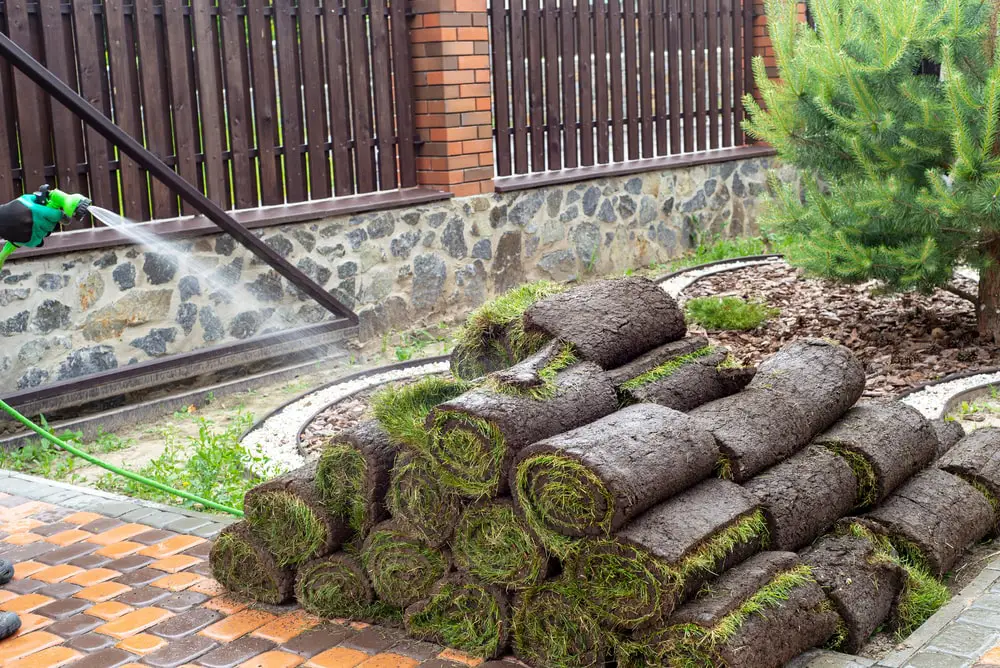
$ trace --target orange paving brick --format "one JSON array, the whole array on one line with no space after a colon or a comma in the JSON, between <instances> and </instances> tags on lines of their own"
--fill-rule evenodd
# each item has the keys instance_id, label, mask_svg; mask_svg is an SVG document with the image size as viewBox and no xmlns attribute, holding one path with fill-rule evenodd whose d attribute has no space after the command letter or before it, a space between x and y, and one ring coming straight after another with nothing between
<instances>
[{"instance_id":1,"label":"orange paving brick","mask_svg":"<svg viewBox=\"0 0 1000 668\"><path fill-rule=\"evenodd\" d=\"M359 631L364 630L370 627L370 624L364 622L345 620L341 620L341 623L349 625L353 629Z\"/></svg>"},{"instance_id":2,"label":"orange paving brick","mask_svg":"<svg viewBox=\"0 0 1000 668\"><path fill-rule=\"evenodd\" d=\"M54 600L50 597L35 593L32 593L19 596L0 605L0 611L22 613L32 611Z\"/></svg>"},{"instance_id":3,"label":"orange paving brick","mask_svg":"<svg viewBox=\"0 0 1000 668\"><path fill-rule=\"evenodd\" d=\"M120 639L135 635L174 615L170 611L155 607L148 607L135 610L96 628L94 632Z\"/></svg>"},{"instance_id":4,"label":"orange paving brick","mask_svg":"<svg viewBox=\"0 0 1000 668\"><path fill-rule=\"evenodd\" d=\"M418 661L405 656L391 653L384 653L374 656L361 664L359 668L413 668L418 665Z\"/></svg>"},{"instance_id":5,"label":"orange paving brick","mask_svg":"<svg viewBox=\"0 0 1000 668\"><path fill-rule=\"evenodd\" d=\"M52 624L53 620L43 616L32 613L20 613L19 617L21 621L21 626L17 635L25 635L39 629Z\"/></svg>"},{"instance_id":6,"label":"orange paving brick","mask_svg":"<svg viewBox=\"0 0 1000 668\"><path fill-rule=\"evenodd\" d=\"M450 648L447 648L438 655L440 659L464 664L470 666L478 666L484 662L483 658L470 655Z\"/></svg>"},{"instance_id":7,"label":"orange paving brick","mask_svg":"<svg viewBox=\"0 0 1000 668\"><path fill-rule=\"evenodd\" d=\"M979 664L990 666L1000 666L1000 646L997 646L990 650L979 660Z\"/></svg>"},{"instance_id":8,"label":"orange paving brick","mask_svg":"<svg viewBox=\"0 0 1000 668\"><path fill-rule=\"evenodd\" d=\"M54 534L44 539L48 542L58 545L64 546L74 544L82 541L94 535L88 532L77 529L71 529Z\"/></svg>"},{"instance_id":9,"label":"orange paving brick","mask_svg":"<svg viewBox=\"0 0 1000 668\"><path fill-rule=\"evenodd\" d=\"M353 649L335 647L315 656L305 665L311 668L354 668L369 658L369 655Z\"/></svg>"},{"instance_id":10,"label":"orange paving brick","mask_svg":"<svg viewBox=\"0 0 1000 668\"><path fill-rule=\"evenodd\" d=\"M189 588L189 591L200 593L210 596L219 596L225 592L225 588L212 578L206 578Z\"/></svg>"},{"instance_id":11,"label":"orange paving brick","mask_svg":"<svg viewBox=\"0 0 1000 668\"><path fill-rule=\"evenodd\" d=\"M41 512L54 509L56 507L47 503L35 501L31 501L14 507L4 509L3 515L13 519L22 519Z\"/></svg>"},{"instance_id":12,"label":"orange paving brick","mask_svg":"<svg viewBox=\"0 0 1000 668\"><path fill-rule=\"evenodd\" d=\"M168 575L151 582L149 585L173 591L181 591L204 579L203 576L193 573L178 572Z\"/></svg>"},{"instance_id":13,"label":"orange paving brick","mask_svg":"<svg viewBox=\"0 0 1000 668\"><path fill-rule=\"evenodd\" d=\"M240 664L239 668L293 668L301 664L304 659L301 657L290 653L277 650L271 650Z\"/></svg>"},{"instance_id":14,"label":"orange paving brick","mask_svg":"<svg viewBox=\"0 0 1000 668\"><path fill-rule=\"evenodd\" d=\"M52 566L37 572L32 575L33 579L48 583L54 583L61 582L82 572L85 569L67 564Z\"/></svg>"},{"instance_id":15,"label":"orange paving brick","mask_svg":"<svg viewBox=\"0 0 1000 668\"><path fill-rule=\"evenodd\" d=\"M96 554L102 556L112 559L116 559L131 555L137 552L144 547L142 544L130 541L122 541L122 542L111 544L97 551Z\"/></svg>"},{"instance_id":16,"label":"orange paving brick","mask_svg":"<svg viewBox=\"0 0 1000 668\"><path fill-rule=\"evenodd\" d=\"M141 550L139 554L156 558L161 558L173 555L191 548L205 542L204 538L186 535L177 535L161 542L147 547Z\"/></svg>"},{"instance_id":17,"label":"orange paving brick","mask_svg":"<svg viewBox=\"0 0 1000 668\"><path fill-rule=\"evenodd\" d=\"M179 554L156 560L149 565L148 567L170 573L176 573L202 562L202 559L188 555Z\"/></svg>"},{"instance_id":18,"label":"orange paving brick","mask_svg":"<svg viewBox=\"0 0 1000 668\"><path fill-rule=\"evenodd\" d=\"M202 607L217 611L225 615L232 615L248 607L248 604L237 599L224 595L212 599L204 603Z\"/></svg>"},{"instance_id":19,"label":"orange paving brick","mask_svg":"<svg viewBox=\"0 0 1000 668\"><path fill-rule=\"evenodd\" d=\"M0 644L0 666L29 655L38 653L47 648L62 642L62 637L43 631L37 631L29 634L8 639Z\"/></svg>"},{"instance_id":20,"label":"orange paving brick","mask_svg":"<svg viewBox=\"0 0 1000 668\"><path fill-rule=\"evenodd\" d=\"M3 521L0 524L0 531L10 534L22 532L27 532L44 524L43 522L28 518L23 518L10 521Z\"/></svg>"},{"instance_id":21,"label":"orange paving brick","mask_svg":"<svg viewBox=\"0 0 1000 668\"><path fill-rule=\"evenodd\" d=\"M20 595L5 589L0 589L0 604L5 603L8 601L18 597Z\"/></svg>"},{"instance_id":22,"label":"orange paving brick","mask_svg":"<svg viewBox=\"0 0 1000 668\"><path fill-rule=\"evenodd\" d=\"M14 545L25 545L43 540L43 536L28 532L19 532L6 537L3 542Z\"/></svg>"},{"instance_id":23,"label":"orange paving brick","mask_svg":"<svg viewBox=\"0 0 1000 668\"><path fill-rule=\"evenodd\" d=\"M120 617L134 610L132 607L116 601L108 601L97 604L85 611L85 614L97 617L106 621L112 620Z\"/></svg>"},{"instance_id":24,"label":"orange paving brick","mask_svg":"<svg viewBox=\"0 0 1000 668\"><path fill-rule=\"evenodd\" d=\"M96 535L88 539L88 542L106 546L125 541L140 534L151 530L151 527L142 524L130 523L115 528Z\"/></svg>"},{"instance_id":25,"label":"orange paving brick","mask_svg":"<svg viewBox=\"0 0 1000 668\"><path fill-rule=\"evenodd\" d=\"M13 579L18 580L28 577L49 567L44 564L32 561L26 561L15 564L15 571Z\"/></svg>"},{"instance_id":26,"label":"orange paving brick","mask_svg":"<svg viewBox=\"0 0 1000 668\"><path fill-rule=\"evenodd\" d=\"M85 511L80 511L66 517L61 520L61 522L78 526L84 525L96 520L105 518L103 516L96 513Z\"/></svg>"},{"instance_id":27,"label":"orange paving brick","mask_svg":"<svg viewBox=\"0 0 1000 668\"><path fill-rule=\"evenodd\" d=\"M167 641L162 638L146 633L141 633L125 639L115 645L120 649L134 654L145 655L157 650L166 645Z\"/></svg>"},{"instance_id":28,"label":"orange paving brick","mask_svg":"<svg viewBox=\"0 0 1000 668\"><path fill-rule=\"evenodd\" d=\"M274 620L275 615L259 610L244 610L233 615L229 616L202 630L199 634L221 642L230 642L255 630Z\"/></svg>"},{"instance_id":29,"label":"orange paving brick","mask_svg":"<svg viewBox=\"0 0 1000 668\"><path fill-rule=\"evenodd\" d=\"M73 597L97 603L107 601L123 594L131 590L131 587L120 583L112 582L103 582L85 588L80 591L75 593Z\"/></svg>"},{"instance_id":30,"label":"orange paving brick","mask_svg":"<svg viewBox=\"0 0 1000 668\"><path fill-rule=\"evenodd\" d=\"M300 610L282 616L253 632L254 636L269 640L279 645L287 642L305 631L318 625L323 620L313 615Z\"/></svg>"},{"instance_id":31,"label":"orange paving brick","mask_svg":"<svg viewBox=\"0 0 1000 668\"><path fill-rule=\"evenodd\" d=\"M62 646L58 646L45 649L35 654L6 664L8 668L57 668L60 666L64 666L82 656L81 652Z\"/></svg>"},{"instance_id":32,"label":"orange paving brick","mask_svg":"<svg viewBox=\"0 0 1000 668\"><path fill-rule=\"evenodd\" d=\"M96 568L85 571L66 580L66 582L84 587L88 587L92 585L106 581L121 575L119 571L103 568Z\"/></svg>"}]
</instances>

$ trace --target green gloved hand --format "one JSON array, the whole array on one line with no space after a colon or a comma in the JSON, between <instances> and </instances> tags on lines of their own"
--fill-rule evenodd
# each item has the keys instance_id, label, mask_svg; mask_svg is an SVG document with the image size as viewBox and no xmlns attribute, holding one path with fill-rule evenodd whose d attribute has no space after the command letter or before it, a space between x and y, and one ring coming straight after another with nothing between
<instances>
[{"instance_id":1,"label":"green gloved hand","mask_svg":"<svg viewBox=\"0 0 1000 668\"><path fill-rule=\"evenodd\" d=\"M0 237L19 246L34 247L41 246L45 238L56 229L63 217L63 211L38 203L33 195L25 195L17 199L0 206Z\"/></svg>"},{"instance_id":2,"label":"green gloved hand","mask_svg":"<svg viewBox=\"0 0 1000 668\"><path fill-rule=\"evenodd\" d=\"M42 245L45 238L53 232L62 220L64 215L62 211L36 202L34 195L24 195L18 200L30 208L32 215L32 232L30 240L22 245L29 247L37 247Z\"/></svg>"}]
</instances>

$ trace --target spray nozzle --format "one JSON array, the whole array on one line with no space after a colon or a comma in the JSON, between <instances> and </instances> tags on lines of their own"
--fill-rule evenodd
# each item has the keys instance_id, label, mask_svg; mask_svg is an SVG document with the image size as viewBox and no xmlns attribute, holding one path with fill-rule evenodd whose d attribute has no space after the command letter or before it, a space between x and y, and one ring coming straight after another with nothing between
<instances>
[{"instance_id":1,"label":"spray nozzle","mask_svg":"<svg viewBox=\"0 0 1000 668\"><path fill-rule=\"evenodd\" d=\"M88 213L93 201L81 194L70 194L57 189L53 189L46 184L41 186L34 195L37 203L59 210L68 218L83 219Z\"/></svg>"}]
</instances>

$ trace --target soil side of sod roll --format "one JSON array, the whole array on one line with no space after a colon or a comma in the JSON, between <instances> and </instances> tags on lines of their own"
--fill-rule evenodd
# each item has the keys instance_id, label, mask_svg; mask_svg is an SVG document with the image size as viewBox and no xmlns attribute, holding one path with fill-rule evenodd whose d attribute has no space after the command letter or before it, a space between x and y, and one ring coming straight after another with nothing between
<instances>
[{"instance_id":1,"label":"soil side of sod roll","mask_svg":"<svg viewBox=\"0 0 1000 668\"><path fill-rule=\"evenodd\" d=\"M365 540L361 552L361 562L378 598L392 606L403 608L427 596L434 584L452 569L451 553L446 549L434 549L408 534L402 526L392 519L373 528Z\"/></svg>"},{"instance_id":2,"label":"soil side of sod roll","mask_svg":"<svg viewBox=\"0 0 1000 668\"><path fill-rule=\"evenodd\" d=\"M767 533L766 522L753 497L738 485L724 480L710 479L695 487L646 511L609 538L585 539L577 557L566 567L584 589L583 600L600 622L616 628L633 629L654 623L668 616L680 601L697 590L705 581L742 561L760 549Z\"/></svg>"},{"instance_id":3,"label":"soil side of sod roll","mask_svg":"<svg viewBox=\"0 0 1000 668\"><path fill-rule=\"evenodd\" d=\"M938 442L936 453L937 458L941 458L966 435L964 428L958 421L941 419L930 420L930 423L935 432Z\"/></svg>"},{"instance_id":4,"label":"soil side of sod roll","mask_svg":"<svg viewBox=\"0 0 1000 668\"><path fill-rule=\"evenodd\" d=\"M662 501L678 494L711 476L720 455L714 439L695 419L677 411L653 404L639 404L621 410L582 427L538 442L521 451L512 465L510 486L530 523L539 522L548 530L569 536L606 535L621 528L628 520Z\"/></svg>"},{"instance_id":5,"label":"soil side of sod roll","mask_svg":"<svg viewBox=\"0 0 1000 668\"><path fill-rule=\"evenodd\" d=\"M656 284L644 278L629 277L602 281L580 286L539 301L524 312L524 325L527 332L540 332L573 345L581 359L594 362L604 369L614 369L665 343L685 337L686 329L683 313L674 300Z\"/></svg>"},{"instance_id":6,"label":"soil side of sod roll","mask_svg":"<svg viewBox=\"0 0 1000 668\"><path fill-rule=\"evenodd\" d=\"M440 472L442 484L464 497L473 498L501 495L507 491L509 469L514 456L527 445L586 424L612 413L618 408L617 396L600 368L586 361L558 373L553 380L555 387L553 395L546 400L477 388L436 407L427 418L426 426L437 434L432 440L430 454Z\"/></svg>"},{"instance_id":7,"label":"soil side of sod roll","mask_svg":"<svg viewBox=\"0 0 1000 668\"><path fill-rule=\"evenodd\" d=\"M246 493L244 499L245 517L251 531L274 556L277 563L282 567L296 566L314 558L332 553L352 536L352 531L345 520L332 515L318 495L315 484L317 461L252 488Z\"/></svg>"},{"instance_id":8,"label":"soil side of sod roll","mask_svg":"<svg viewBox=\"0 0 1000 668\"><path fill-rule=\"evenodd\" d=\"M550 564L549 558L539 538L530 528L509 497L495 500L477 502L466 509L459 521L451 545L456 566L471 573L486 583L500 586L513 590L536 585L547 576Z\"/></svg>"},{"instance_id":9,"label":"soil side of sod roll","mask_svg":"<svg viewBox=\"0 0 1000 668\"><path fill-rule=\"evenodd\" d=\"M715 400L735 394L743 390L754 377L757 370L750 368L720 368L729 354L722 349L706 356L692 358L674 368L668 363L665 375L645 383L634 385L627 382L621 389L635 400L654 403L676 410L686 412Z\"/></svg>"},{"instance_id":10,"label":"soil side of sod roll","mask_svg":"<svg viewBox=\"0 0 1000 668\"><path fill-rule=\"evenodd\" d=\"M962 478L978 486L994 504L1000 496L1000 428L983 428L974 431L957 442L937 463L937 467Z\"/></svg>"},{"instance_id":11,"label":"soil side of sod roll","mask_svg":"<svg viewBox=\"0 0 1000 668\"><path fill-rule=\"evenodd\" d=\"M511 616L510 605L502 588L487 584L467 573L452 573L435 584L428 597L409 606L405 611L404 622L407 633L418 639L437 643L488 659L501 656L508 649L511 630Z\"/></svg>"},{"instance_id":12,"label":"soil side of sod roll","mask_svg":"<svg viewBox=\"0 0 1000 668\"><path fill-rule=\"evenodd\" d=\"M295 582L296 601L308 612L326 619L346 618L358 621L383 622L398 619L399 610L379 602L359 560L343 551L305 563L299 570Z\"/></svg>"},{"instance_id":13,"label":"soil side of sod roll","mask_svg":"<svg viewBox=\"0 0 1000 668\"><path fill-rule=\"evenodd\" d=\"M213 577L230 592L272 605L282 604L292 597L295 575L292 569L279 567L262 543L253 537L246 522L241 521L231 525L223 530L215 540L210 553L210 564Z\"/></svg>"},{"instance_id":14,"label":"soil side of sod roll","mask_svg":"<svg viewBox=\"0 0 1000 668\"><path fill-rule=\"evenodd\" d=\"M853 407L838 421L814 440L814 444L826 447L849 458L860 456L865 461L854 464L868 470L858 471L859 485L858 506L872 506L883 500L893 491L934 460L938 445L937 437L930 423L915 409L898 401L865 401Z\"/></svg>"},{"instance_id":15,"label":"soil side of sod roll","mask_svg":"<svg viewBox=\"0 0 1000 668\"><path fill-rule=\"evenodd\" d=\"M769 531L769 549L776 550L794 551L806 546L854 508L858 494L858 482L852 469L844 459L823 448L812 446L778 464L742 485L759 500L767 518Z\"/></svg>"},{"instance_id":16,"label":"soil side of sod roll","mask_svg":"<svg viewBox=\"0 0 1000 668\"><path fill-rule=\"evenodd\" d=\"M332 438L324 448L317 467L316 488L321 499L332 514L348 523L352 530L361 535L366 534L371 527L388 518L388 513L385 507L385 497L389 487L390 475L399 447L376 420L367 420L351 430Z\"/></svg>"},{"instance_id":17,"label":"soil side of sod roll","mask_svg":"<svg viewBox=\"0 0 1000 668\"><path fill-rule=\"evenodd\" d=\"M655 369L660 366L704 349L709 346L709 340L702 336L692 336L666 343L650 351L619 367L605 371L610 384L617 387Z\"/></svg>"},{"instance_id":18,"label":"soil side of sod roll","mask_svg":"<svg viewBox=\"0 0 1000 668\"><path fill-rule=\"evenodd\" d=\"M906 572L896 564L878 557L874 544L862 537L827 535L801 554L802 562L810 567L814 576L836 608L844 623L847 633L842 645L836 649L853 654L859 652L865 643L889 617L905 582Z\"/></svg>"},{"instance_id":19,"label":"soil side of sod roll","mask_svg":"<svg viewBox=\"0 0 1000 668\"><path fill-rule=\"evenodd\" d=\"M930 571L937 577L943 577L958 560L966 548L989 534L995 522L993 509L985 495L967 482L956 476L939 469L932 468L919 473L876 508L862 516L858 521L873 531L891 537L894 543L901 541L913 546L923 555Z\"/></svg>"},{"instance_id":20,"label":"soil side of sod roll","mask_svg":"<svg viewBox=\"0 0 1000 668\"><path fill-rule=\"evenodd\" d=\"M516 594L513 601L512 646L515 657L531 665L552 668L599 668L605 665L605 659L611 649L611 636L588 611L581 602L579 589L565 577L545 582Z\"/></svg>"},{"instance_id":21,"label":"soil side of sod roll","mask_svg":"<svg viewBox=\"0 0 1000 668\"><path fill-rule=\"evenodd\" d=\"M391 474L389 492L386 501L390 513L395 520L411 534L434 548L441 547L451 538L462 511L461 499L441 485L436 468L428 456L416 453L403 452L396 458Z\"/></svg>"}]
</instances>

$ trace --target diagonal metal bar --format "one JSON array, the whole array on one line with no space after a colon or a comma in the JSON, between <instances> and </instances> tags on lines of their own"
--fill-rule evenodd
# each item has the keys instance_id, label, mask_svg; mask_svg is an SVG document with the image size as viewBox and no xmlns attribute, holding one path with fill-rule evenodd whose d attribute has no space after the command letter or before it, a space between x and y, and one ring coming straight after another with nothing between
<instances>
[{"instance_id":1,"label":"diagonal metal bar","mask_svg":"<svg viewBox=\"0 0 1000 668\"><path fill-rule=\"evenodd\" d=\"M200 191L165 164L37 61L5 35L0 32L0 55L52 97L78 115L86 123L169 187L199 212L227 233L319 304L335 315L356 324L359 318L345 305L232 218L226 211L203 195Z\"/></svg>"}]
</instances>

